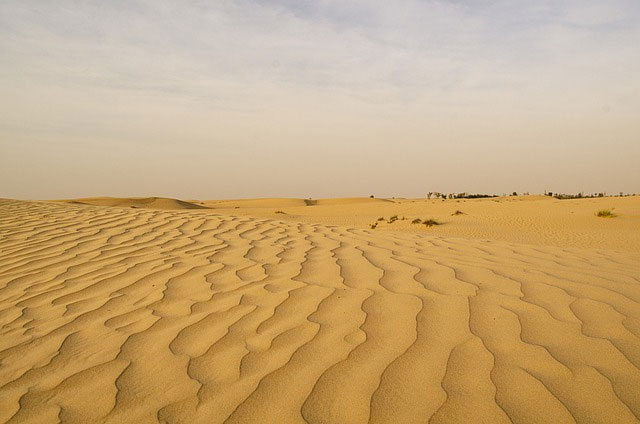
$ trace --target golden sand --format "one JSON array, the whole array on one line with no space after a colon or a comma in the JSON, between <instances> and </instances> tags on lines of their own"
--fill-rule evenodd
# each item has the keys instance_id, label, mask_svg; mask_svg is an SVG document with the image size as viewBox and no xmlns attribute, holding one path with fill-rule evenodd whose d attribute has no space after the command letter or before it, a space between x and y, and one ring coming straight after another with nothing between
<instances>
[{"instance_id":1,"label":"golden sand","mask_svg":"<svg viewBox=\"0 0 640 424\"><path fill-rule=\"evenodd\" d=\"M93 198L62 202L0 201L0 422L228 423L419 423L572 423L635 423L640 417L640 197L568 200L532 196L474 200L379 199L198 201ZM443 225L430 227L411 223L415 218L439 220ZM609 208L619 216L599 219L594 212Z\"/></svg>"}]
</instances>

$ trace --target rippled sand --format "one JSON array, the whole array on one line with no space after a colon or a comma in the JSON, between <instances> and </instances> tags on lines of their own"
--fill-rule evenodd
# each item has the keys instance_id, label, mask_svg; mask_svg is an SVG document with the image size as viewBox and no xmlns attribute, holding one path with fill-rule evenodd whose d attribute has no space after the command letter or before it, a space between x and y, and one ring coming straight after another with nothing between
<instances>
[{"instance_id":1,"label":"rippled sand","mask_svg":"<svg viewBox=\"0 0 640 424\"><path fill-rule=\"evenodd\" d=\"M627 251L549 246L450 237L436 232L385 231L297 221L291 217L234 216L214 210L168 210L0 200L0 422L54 422L289 423L440 422L461 423L538 422L633 423L640 417L640 253L628 247Z\"/></svg>"}]
</instances>

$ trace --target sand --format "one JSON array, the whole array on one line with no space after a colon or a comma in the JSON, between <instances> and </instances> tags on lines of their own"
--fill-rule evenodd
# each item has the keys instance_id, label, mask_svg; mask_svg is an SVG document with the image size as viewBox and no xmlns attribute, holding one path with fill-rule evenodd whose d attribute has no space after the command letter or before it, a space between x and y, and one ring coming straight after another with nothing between
<instances>
[{"instance_id":1,"label":"sand","mask_svg":"<svg viewBox=\"0 0 640 424\"><path fill-rule=\"evenodd\" d=\"M640 197L573 200L562 201L534 196L445 202L421 199L266 199L235 201L182 201L161 198L131 199L92 198L61 202L0 201L0 422L141 423L304 423L509 423L635 423L640 417ZM410 222L415 218L440 220L443 225L428 227ZM596 218L596 210L615 207L616 218ZM369 226L381 216L386 218L373 230Z\"/></svg>"}]
</instances>

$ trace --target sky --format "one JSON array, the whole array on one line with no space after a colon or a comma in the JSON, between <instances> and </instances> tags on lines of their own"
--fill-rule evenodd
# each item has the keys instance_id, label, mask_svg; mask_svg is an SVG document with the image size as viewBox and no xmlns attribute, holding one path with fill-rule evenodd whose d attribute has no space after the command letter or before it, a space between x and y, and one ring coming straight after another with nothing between
<instances>
[{"instance_id":1,"label":"sky","mask_svg":"<svg viewBox=\"0 0 640 424\"><path fill-rule=\"evenodd\" d=\"M640 3L636 0L355 0L83 1L5 0L0 3L0 198L49 199L95 196L163 196L190 199L273 197L422 196L429 191L488 193L532 192L640 192Z\"/></svg>"}]
</instances>

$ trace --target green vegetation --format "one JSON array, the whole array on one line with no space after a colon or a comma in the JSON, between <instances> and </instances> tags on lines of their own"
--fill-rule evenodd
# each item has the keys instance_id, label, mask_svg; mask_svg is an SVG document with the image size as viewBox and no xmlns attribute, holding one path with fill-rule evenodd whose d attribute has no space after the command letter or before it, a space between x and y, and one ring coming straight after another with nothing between
<instances>
[{"instance_id":1,"label":"green vegetation","mask_svg":"<svg viewBox=\"0 0 640 424\"><path fill-rule=\"evenodd\" d=\"M438 198L447 199L468 199L487 198L498 197L497 195L479 194L468 193L464 192L460 193L450 193L448 194L436 192L429 192L426 197L430 200L432 196L437 199Z\"/></svg>"},{"instance_id":2,"label":"green vegetation","mask_svg":"<svg viewBox=\"0 0 640 424\"><path fill-rule=\"evenodd\" d=\"M616 216L611 210L605 209L606 210L601 210L596 213L597 218L598 217L607 218L611 218Z\"/></svg>"},{"instance_id":3,"label":"green vegetation","mask_svg":"<svg viewBox=\"0 0 640 424\"><path fill-rule=\"evenodd\" d=\"M617 194L608 195L604 192L585 194L582 192L575 194L554 193L550 192L545 194L549 196L552 196L557 199L562 200L573 199L592 198L615 197L622 197L633 196L633 194L627 194L623 192L620 192Z\"/></svg>"}]
</instances>

